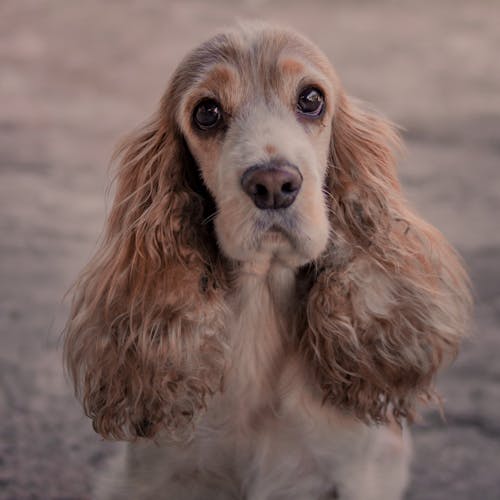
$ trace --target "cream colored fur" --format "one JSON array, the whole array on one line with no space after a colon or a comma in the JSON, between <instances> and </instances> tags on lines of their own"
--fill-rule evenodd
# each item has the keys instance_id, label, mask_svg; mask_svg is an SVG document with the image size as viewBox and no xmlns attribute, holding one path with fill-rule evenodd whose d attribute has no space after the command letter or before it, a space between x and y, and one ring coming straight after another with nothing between
<instances>
[{"instance_id":1,"label":"cream colored fur","mask_svg":"<svg viewBox=\"0 0 500 500\"><path fill-rule=\"evenodd\" d=\"M117 191L101 247L80 277L66 330L65 359L77 393L97 432L106 438L130 441L97 483L98 499L205 500L399 500L406 486L411 447L405 427L415 414L418 402L434 399L433 380L438 369L455 354L467 327L470 299L466 276L459 259L440 234L411 211L402 194L396 175L397 134L389 123L350 100L326 57L311 42L291 31L252 24L220 34L191 52L177 68L155 115L120 147ZM274 161L295 168L303 182L293 204L276 210L261 210L242 188L243 176L252 166L269 165ZM223 111L221 125L208 132L195 125L193 114L205 98L215 100ZM323 94L325 108L316 118L306 116L297 109L299 94L312 86Z\"/></svg>"},{"instance_id":2,"label":"cream colored fur","mask_svg":"<svg viewBox=\"0 0 500 500\"><path fill-rule=\"evenodd\" d=\"M294 272L290 269L267 261L241 268L238 280L238 291L232 302L228 335L231 339L231 363L224 391L210 401L207 411L197 424L197 430L189 444L163 443L161 436L157 441L128 444L114 463L100 478L98 499L191 500L328 500L338 498L345 500L397 500L401 497L407 483L411 446L409 434L396 425L369 427L323 404L314 383L308 379L302 364L292 349L293 325L288 319L295 306Z\"/></svg>"}]
</instances>

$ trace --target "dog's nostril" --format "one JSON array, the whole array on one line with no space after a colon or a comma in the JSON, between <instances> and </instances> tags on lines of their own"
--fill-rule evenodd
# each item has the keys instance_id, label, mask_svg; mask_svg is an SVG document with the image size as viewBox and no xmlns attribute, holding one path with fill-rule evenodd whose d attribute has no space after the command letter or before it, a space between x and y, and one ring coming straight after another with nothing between
<instances>
[{"instance_id":1,"label":"dog's nostril","mask_svg":"<svg viewBox=\"0 0 500 500\"><path fill-rule=\"evenodd\" d=\"M294 191L294 189L291 183L292 182L285 182L287 183L283 184L281 188L282 192L286 193L290 193Z\"/></svg>"},{"instance_id":2,"label":"dog's nostril","mask_svg":"<svg viewBox=\"0 0 500 500\"><path fill-rule=\"evenodd\" d=\"M265 186L261 184L257 184L255 187L255 194L258 196L265 196L268 194L268 190Z\"/></svg>"}]
</instances>

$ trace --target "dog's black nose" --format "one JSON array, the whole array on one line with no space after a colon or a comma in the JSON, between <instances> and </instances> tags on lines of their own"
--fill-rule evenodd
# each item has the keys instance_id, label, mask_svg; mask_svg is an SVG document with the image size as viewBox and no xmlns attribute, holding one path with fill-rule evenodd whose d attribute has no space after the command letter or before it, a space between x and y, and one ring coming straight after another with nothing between
<instances>
[{"instance_id":1,"label":"dog's black nose","mask_svg":"<svg viewBox=\"0 0 500 500\"><path fill-rule=\"evenodd\" d=\"M296 197L300 190L302 182L302 176L299 170L295 166L286 164L281 165L277 165L271 164L256 165L248 168L243 174L241 180L242 187L245 192L259 209L274 209L287 208L295 201Z\"/></svg>"}]
</instances>

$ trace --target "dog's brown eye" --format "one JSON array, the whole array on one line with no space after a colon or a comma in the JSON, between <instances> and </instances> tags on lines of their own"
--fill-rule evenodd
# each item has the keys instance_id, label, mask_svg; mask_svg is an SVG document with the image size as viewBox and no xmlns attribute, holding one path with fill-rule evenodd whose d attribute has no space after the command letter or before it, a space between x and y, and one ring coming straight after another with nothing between
<instances>
[{"instance_id":1,"label":"dog's brown eye","mask_svg":"<svg viewBox=\"0 0 500 500\"><path fill-rule=\"evenodd\" d=\"M210 99L206 99L199 103L196 107L193 114L193 120L197 127L203 130L207 130L216 126L220 121L222 117L222 112L219 104L214 100Z\"/></svg>"},{"instance_id":2,"label":"dog's brown eye","mask_svg":"<svg viewBox=\"0 0 500 500\"><path fill-rule=\"evenodd\" d=\"M301 92L298 98L297 107L299 113L312 117L316 117L320 116L323 110L324 106L324 97L320 90L314 87L308 87Z\"/></svg>"}]
</instances>

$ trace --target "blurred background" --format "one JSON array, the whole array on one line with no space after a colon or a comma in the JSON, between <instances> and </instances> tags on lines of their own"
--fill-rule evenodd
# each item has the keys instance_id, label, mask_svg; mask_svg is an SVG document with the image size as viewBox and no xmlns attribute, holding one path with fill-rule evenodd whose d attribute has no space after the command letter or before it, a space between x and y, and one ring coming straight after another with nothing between
<instances>
[{"instance_id":1,"label":"blurred background","mask_svg":"<svg viewBox=\"0 0 500 500\"><path fill-rule=\"evenodd\" d=\"M62 373L59 336L67 310L64 294L91 255L105 219L105 191L110 176L107 167L115 142L153 112L173 68L188 50L218 29L239 19L264 19L295 27L315 41L332 60L349 93L371 103L402 127L408 153L399 170L406 194L420 213L444 232L466 260L474 285L477 304L474 336L466 342L456 363L440 377L439 385L445 400L446 422L435 411L425 411L423 420L414 427L415 455L407 500L498 500L500 494L500 339L497 332L500 321L500 63L500 2L492 0L348 1L170 1L151 0L135 1L2 0L0 8L0 499L88 499L93 475L116 450L116 444L103 442L92 430Z\"/></svg>"}]
</instances>

